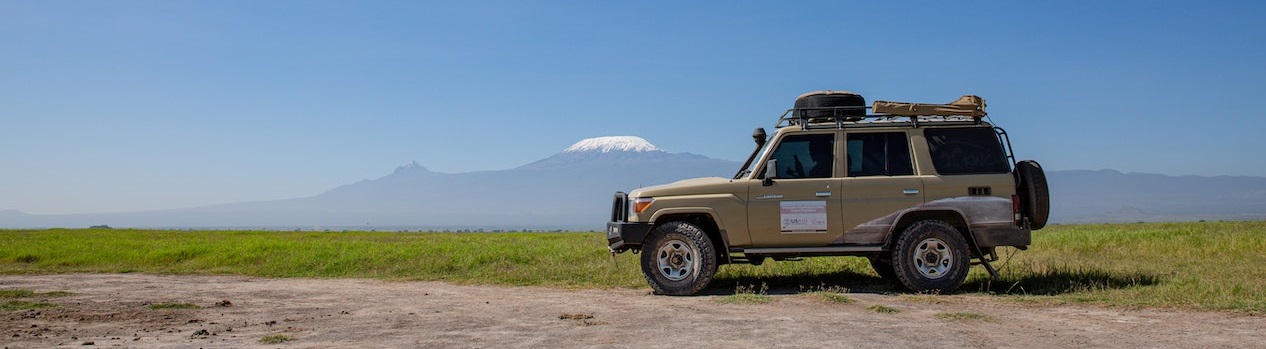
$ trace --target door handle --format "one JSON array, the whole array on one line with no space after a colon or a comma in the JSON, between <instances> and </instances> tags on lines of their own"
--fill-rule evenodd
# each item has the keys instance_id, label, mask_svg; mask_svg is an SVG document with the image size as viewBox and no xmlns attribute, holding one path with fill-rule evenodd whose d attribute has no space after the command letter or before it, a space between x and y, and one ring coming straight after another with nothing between
<instances>
[{"instance_id":1,"label":"door handle","mask_svg":"<svg viewBox=\"0 0 1266 349\"><path fill-rule=\"evenodd\" d=\"M919 190L917 189L905 189L901 192L905 195L915 195L919 193Z\"/></svg>"}]
</instances>

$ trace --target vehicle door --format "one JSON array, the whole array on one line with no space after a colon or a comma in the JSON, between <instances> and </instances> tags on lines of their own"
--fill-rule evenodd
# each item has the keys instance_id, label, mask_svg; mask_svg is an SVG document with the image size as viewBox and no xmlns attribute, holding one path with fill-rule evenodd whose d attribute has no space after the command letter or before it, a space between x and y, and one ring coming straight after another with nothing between
<instances>
[{"instance_id":1,"label":"vehicle door","mask_svg":"<svg viewBox=\"0 0 1266 349\"><path fill-rule=\"evenodd\" d=\"M835 130L789 134L775 140L776 144L749 184L748 211L748 221L753 247L826 245L842 231L840 212L839 175L842 171L840 159L843 149L837 139L840 132ZM764 180L769 160L773 160L775 176L768 181Z\"/></svg>"},{"instance_id":2,"label":"vehicle door","mask_svg":"<svg viewBox=\"0 0 1266 349\"><path fill-rule=\"evenodd\" d=\"M887 131L851 130L846 136L846 176L842 179L841 214L845 231L842 242L846 244L882 244L887 229L852 229L906 208L924 203L923 180L915 173L910 151L909 135L906 130Z\"/></svg>"}]
</instances>

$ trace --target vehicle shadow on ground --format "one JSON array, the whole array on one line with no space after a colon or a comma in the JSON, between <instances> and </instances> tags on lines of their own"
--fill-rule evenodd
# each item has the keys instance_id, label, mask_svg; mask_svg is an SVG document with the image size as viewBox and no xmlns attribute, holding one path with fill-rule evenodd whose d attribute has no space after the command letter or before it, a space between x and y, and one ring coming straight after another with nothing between
<instances>
[{"instance_id":1,"label":"vehicle shadow on ground","mask_svg":"<svg viewBox=\"0 0 1266 349\"><path fill-rule=\"evenodd\" d=\"M986 278L969 279L961 288L961 292L977 292L1008 295L1059 295L1069 293L1123 289L1156 285L1163 282L1163 276L1140 272L1123 272L1089 269L1059 269L1040 273L1026 273L1022 275L1009 275L1005 272L997 281Z\"/></svg>"},{"instance_id":2,"label":"vehicle shadow on ground","mask_svg":"<svg viewBox=\"0 0 1266 349\"><path fill-rule=\"evenodd\" d=\"M960 287L957 293L980 293L1002 295L1059 295L1069 293L1122 289L1155 285L1164 281L1161 276L1139 272L1129 273L1087 269L1057 270L1040 273L1026 273L1022 275L1002 274L997 280L981 275L973 275ZM914 293L894 283L874 275L849 271L841 271L832 273L808 275L785 275L762 277L743 276L739 277L718 276L700 295L732 295L740 293L760 293L772 295L790 295L820 291L887 294L898 293Z\"/></svg>"}]
</instances>

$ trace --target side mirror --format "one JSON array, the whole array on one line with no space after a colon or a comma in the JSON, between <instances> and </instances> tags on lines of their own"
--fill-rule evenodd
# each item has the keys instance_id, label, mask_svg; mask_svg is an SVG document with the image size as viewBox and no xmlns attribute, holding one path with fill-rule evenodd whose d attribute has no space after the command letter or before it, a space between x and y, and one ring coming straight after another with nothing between
<instances>
[{"instance_id":1,"label":"side mirror","mask_svg":"<svg viewBox=\"0 0 1266 349\"><path fill-rule=\"evenodd\" d=\"M766 143L767 139L767 135L765 129L761 128L756 128L752 136L754 140L758 146L762 146Z\"/></svg>"},{"instance_id":2,"label":"side mirror","mask_svg":"<svg viewBox=\"0 0 1266 349\"><path fill-rule=\"evenodd\" d=\"M764 174L762 184L764 186L771 186L773 183L773 179L776 178L777 172L777 160L775 159L768 160L764 169Z\"/></svg>"}]
</instances>

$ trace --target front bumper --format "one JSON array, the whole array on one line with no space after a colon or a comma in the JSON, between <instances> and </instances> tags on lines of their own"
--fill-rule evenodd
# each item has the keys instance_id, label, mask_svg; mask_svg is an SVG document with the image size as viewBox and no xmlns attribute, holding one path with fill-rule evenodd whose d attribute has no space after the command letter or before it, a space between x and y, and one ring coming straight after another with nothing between
<instances>
[{"instance_id":1,"label":"front bumper","mask_svg":"<svg viewBox=\"0 0 1266 349\"><path fill-rule=\"evenodd\" d=\"M642 243L652 227L652 223L632 222L623 222L609 221L607 225L606 231L609 249L614 252L623 252L629 249L640 249Z\"/></svg>"}]
</instances>

